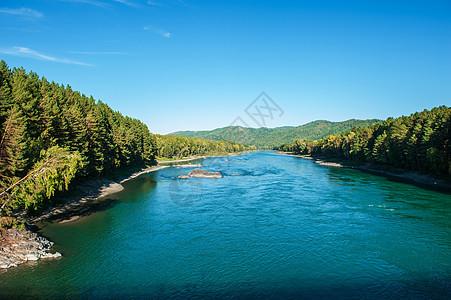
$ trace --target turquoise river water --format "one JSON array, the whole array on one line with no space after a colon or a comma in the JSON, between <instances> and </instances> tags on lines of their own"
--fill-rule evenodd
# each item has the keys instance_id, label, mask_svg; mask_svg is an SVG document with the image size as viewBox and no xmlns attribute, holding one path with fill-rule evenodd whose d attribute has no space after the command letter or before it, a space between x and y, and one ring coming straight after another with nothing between
<instances>
[{"instance_id":1,"label":"turquoise river water","mask_svg":"<svg viewBox=\"0 0 451 300\"><path fill-rule=\"evenodd\" d=\"M197 161L205 170L222 172L223 179L177 179L178 175L186 174L194 168L170 168L145 175L124 184L125 190L111 196L92 214L70 224L49 223L40 233L56 243L53 249L62 253L62 258L28 263L0 272L0 297L87 298L274 298L451 298L451 196L350 169L322 166L309 160L266 152L255 152L232 157L212 158Z\"/></svg>"}]
</instances>

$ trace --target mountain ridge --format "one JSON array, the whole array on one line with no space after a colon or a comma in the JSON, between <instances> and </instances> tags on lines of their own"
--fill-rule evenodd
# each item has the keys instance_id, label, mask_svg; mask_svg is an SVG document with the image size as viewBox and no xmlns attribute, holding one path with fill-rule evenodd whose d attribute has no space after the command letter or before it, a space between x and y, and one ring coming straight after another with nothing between
<instances>
[{"instance_id":1,"label":"mountain ridge","mask_svg":"<svg viewBox=\"0 0 451 300\"><path fill-rule=\"evenodd\" d=\"M350 119L339 122L334 122L326 120L318 120L297 126L286 126L271 128L264 127L256 128L237 126L229 126L218 128L212 130L190 131L178 131L168 134L186 137L194 137L201 138L213 141L221 141L219 140L238 142L238 143L254 145L261 148L270 148L293 142L295 139L306 138L310 140L317 140L335 134L341 133L345 131L350 130L356 127L367 126L383 121L376 119L367 119L363 120L355 119Z\"/></svg>"}]
</instances>

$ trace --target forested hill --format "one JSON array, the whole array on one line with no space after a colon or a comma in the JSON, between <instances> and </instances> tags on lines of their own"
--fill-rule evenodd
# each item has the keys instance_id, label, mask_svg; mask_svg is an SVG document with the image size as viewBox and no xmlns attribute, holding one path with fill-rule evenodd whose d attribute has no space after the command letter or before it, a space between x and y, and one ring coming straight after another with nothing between
<instances>
[{"instance_id":1,"label":"forested hill","mask_svg":"<svg viewBox=\"0 0 451 300\"><path fill-rule=\"evenodd\" d=\"M67 189L70 182L75 178L100 175L114 169L133 165L143 167L154 162L157 154L169 157L179 157L191 155L202 155L221 152L226 153L245 150L245 146L227 142L210 142L205 140L193 139L156 138L141 121L125 116L113 110L106 104L72 90L70 86L64 86L47 80L32 72L27 73L23 68L9 69L5 62L1 60L0 65L0 228L2 215L6 215L16 207L35 208L54 195L55 191Z\"/></svg>"},{"instance_id":2,"label":"forested hill","mask_svg":"<svg viewBox=\"0 0 451 300\"><path fill-rule=\"evenodd\" d=\"M418 171L451 180L451 109L445 106L441 106L432 109L397 118L389 118L383 122L334 135L315 141L304 139L296 140L292 143L281 146L279 150L292 152L296 154L317 155L329 157L336 157L357 162L400 168L407 170Z\"/></svg>"},{"instance_id":3,"label":"forested hill","mask_svg":"<svg viewBox=\"0 0 451 300\"><path fill-rule=\"evenodd\" d=\"M376 119L360 120L353 119L341 122L334 122L323 120L319 120L295 127L259 128L248 128L237 126L231 126L208 131L181 131L170 134L187 137L195 137L215 141L224 140L244 144L248 144L263 148L270 148L277 147L283 144L291 143L295 139L305 138L309 140L315 140L324 138L333 134L337 134L347 130L362 126L368 126L380 121Z\"/></svg>"},{"instance_id":4,"label":"forested hill","mask_svg":"<svg viewBox=\"0 0 451 300\"><path fill-rule=\"evenodd\" d=\"M256 150L255 146L246 145L225 141L210 141L203 139L189 137L185 137L166 135L160 135L156 134L156 145L157 157L162 158L176 159L207 154L212 154L235 153L250 150Z\"/></svg>"}]
</instances>

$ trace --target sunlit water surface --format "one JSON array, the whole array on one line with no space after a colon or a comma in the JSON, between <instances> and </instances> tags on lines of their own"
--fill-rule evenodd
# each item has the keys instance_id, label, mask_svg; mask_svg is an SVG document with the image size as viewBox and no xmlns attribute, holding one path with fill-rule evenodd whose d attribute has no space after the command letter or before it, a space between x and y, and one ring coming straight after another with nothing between
<instances>
[{"instance_id":1,"label":"sunlit water surface","mask_svg":"<svg viewBox=\"0 0 451 300\"><path fill-rule=\"evenodd\" d=\"M76 222L64 224L48 224L41 233L56 243L54 249L64 254L61 259L33 262L0 272L0 296L75 297L195 297L342 298L405 298L446 298L451 296L451 196L349 169L322 166L305 159L276 155L270 152L257 152L234 157L210 158L199 161L204 169L224 173L223 179L176 179L178 175L186 174L194 168L172 168L145 175L125 184L125 190L109 198L104 208Z\"/></svg>"}]
</instances>

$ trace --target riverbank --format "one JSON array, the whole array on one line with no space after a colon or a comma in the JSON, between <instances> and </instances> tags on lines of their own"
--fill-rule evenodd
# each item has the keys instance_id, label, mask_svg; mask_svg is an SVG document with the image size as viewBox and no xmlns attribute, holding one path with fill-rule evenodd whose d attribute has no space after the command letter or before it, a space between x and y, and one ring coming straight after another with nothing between
<instances>
[{"instance_id":1,"label":"riverbank","mask_svg":"<svg viewBox=\"0 0 451 300\"><path fill-rule=\"evenodd\" d=\"M157 160L158 165L154 166L126 175L120 176L114 180L110 180L104 177L100 178L93 178L80 183L75 186L72 191L73 196L64 196L65 200L63 204L48 209L39 215L32 217L26 217L22 216L26 223L28 228L38 229L43 226L45 222L49 221L63 223L68 223L76 221L98 210L106 208L113 203L103 200L107 197L124 189L122 184L128 181L136 178L142 175L171 167L199 167L199 164L179 164L180 163L212 157L222 157L235 156L243 153L234 153L229 155L225 154L208 156L199 156L181 159L167 160ZM31 260L37 260L43 258L52 258L61 257L60 253L51 254L49 251L53 243L37 234L29 229L25 229L19 230L14 228L8 230L0 231L0 269L4 269L16 266ZM170 164L177 164L173 166Z\"/></svg>"},{"instance_id":2,"label":"riverbank","mask_svg":"<svg viewBox=\"0 0 451 300\"><path fill-rule=\"evenodd\" d=\"M130 175L122 177L118 180L114 181L103 178L95 178L82 183L75 188L79 192L76 196L68 197L64 205L50 208L38 216L29 218L26 220L29 225L36 225L45 220L52 220L59 216L61 217L60 222L64 222L73 221L83 216L83 213L87 213L82 208L88 204L100 199L121 191L124 189L122 184L128 181L148 173L157 171L162 169L169 168L169 166L161 166L157 165L140 171L135 172ZM73 212L77 213L74 216Z\"/></svg>"},{"instance_id":3,"label":"riverbank","mask_svg":"<svg viewBox=\"0 0 451 300\"><path fill-rule=\"evenodd\" d=\"M337 167L350 168L377 175L386 177L392 180L400 182L412 184L423 188L435 190L447 193L451 193L451 183L444 180L435 178L431 176L422 174L415 172L410 172L403 170L397 170L398 172L393 172L376 168L370 164L360 165L353 166L345 163L347 162L338 162L329 160L325 157L315 157L302 155L298 155L290 153L278 152L277 155L282 155L302 158L312 160L318 164L333 167Z\"/></svg>"},{"instance_id":4,"label":"riverbank","mask_svg":"<svg viewBox=\"0 0 451 300\"><path fill-rule=\"evenodd\" d=\"M150 167L140 171L135 172L130 175L121 176L116 180L109 180L105 178L94 178L80 184L75 188L78 192L77 196L68 197L63 205L51 208L36 217L27 218L26 220L29 225L37 225L39 228L39 223L48 220L54 220L65 223L77 220L85 215L89 214L89 209L87 205L96 201L123 190L122 184L128 181L136 178L142 175L171 167L171 164L176 164L173 167L199 167L199 164L178 164L177 163L185 162L213 157L226 157L239 155L246 152L226 154L217 154L209 156L198 156L180 159L166 160L157 160L158 165Z\"/></svg>"},{"instance_id":5,"label":"riverbank","mask_svg":"<svg viewBox=\"0 0 451 300\"><path fill-rule=\"evenodd\" d=\"M77 185L74 189L78 195L67 197L63 205L49 208L38 216L25 218L26 223L28 228L39 228L42 222L49 220L57 221L61 223L66 223L74 221L90 214L92 210L89 206L103 198L123 190L122 184L144 174L157 171L162 169L169 168L169 166L157 166L159 165L135 172L130 175L121 177L119 180L113 181L103 178L96 178L88 180ZM4 269L16 266L27 261L34 261L43 258L54 258L62 256L57 252L53 254L49 252L53 243L29 229L20 229L13 228L4 231L0 231L0 269Z\"/></svg>"},{"instance_id":6,"label":"riverbank","mask_svg":"<svg viewBox=\"0 0 451 300\"><path fill-rule=\"evenodd\" d=\"M217 154L206 156L196 156L185 158L180 159L170 160L157 159L157 163L160 164L166 164L184 162L191 161L201 159L216 157L228 157L237 156L241 154L248 153L249 153L249 151L244 151L244 152L225 154Z\"/></svg>"},{"instance_id":7,"label":"riverbank","mask_svg":"<svg viewBox=\"0 0 451 300\"><path fill-rule=\"evenodd\" d=\"M201 156L197 157L193 157L180 159L170 160L165 160L157 159L157 163L160 164L164 164L169 163L167 164L174 163L184 162L191 161L200 159L204 159L208 157L206 156Z\"/></svg>"}]
</instances>

